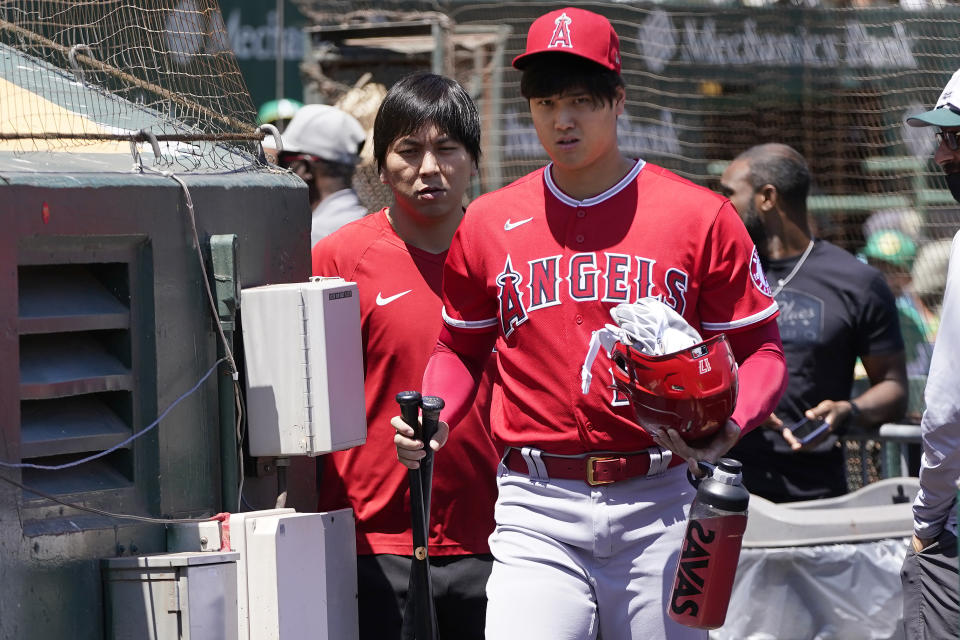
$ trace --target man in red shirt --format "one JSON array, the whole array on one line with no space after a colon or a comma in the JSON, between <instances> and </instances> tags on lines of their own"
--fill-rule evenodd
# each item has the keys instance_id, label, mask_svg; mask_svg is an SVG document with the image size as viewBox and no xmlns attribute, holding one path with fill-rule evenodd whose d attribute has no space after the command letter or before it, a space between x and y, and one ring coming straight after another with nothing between
<instances>
[{"instance_id":1,"label":"man in red shirt","mask_svg":"<svg viewBox=\"0 0 960 640\"><path fill-rule=\"evenodd\" d=\"M424 368L439 335L441 272L451 239L463 216L463 199L480 155L478 112L465 90L453 80L430 73L405 77L390 89L380 108L374 125L374 151L382 181L394 191L392 205L346 226L317 243L312 251L314 276L338 276L357 283L360 296L368 435L366 445L326 456L322 469L319 509L354 508L357 524L360 639L368 640L400 639L400 624L406 597L413 549L408 474L393 461L390 419L397 411L395 396L399 391L419 389ZM444 638L482 638L486 598L483 590L492 564L487 539L492 530L497 456L487 429L489 386L484 380L476 402L471 405L449 446L451 454L438 458L434 467L429 538L430 560L439 629Z\"/></svg>"},{"instance_id":2,"label":"man in red shirt","mask_svg":"<svg viewBox=\"0 0 960 640\"><path fill-rule=\"evenodd\" d=\"M658 638L706 638L706 632L679 626L664 613L693 493L680 461L715 460L772 411L785 383L785 369L776 322L777 310L747 232L729 201L643 160L622 155L617 141L617 119L625 110L626 92L620 73L619 38L604 16L568 7L537 18L528 32L526 51L512 63L523 72L520 91L528 99L532 121L551 164L472 202L451 244L443 276L443 329L424 376L423 391L447 400L440 427L430 446L436 450L457 436L480 374L494 345L498 356L490 425L496 443L505 453L498 474L497 526L490 540L495 563L488 585L487 637L532 640ZM614 306L647 298L659 298L705 338L726 333L739 366L740 391L733 417L708 441L691 448L675 430L638 425L629 401L613 385L612 361L603 354L581 375L593 332L603 329ZM416 469L424 452L412 429L395 417L397 453L402 463ZM443 448L436 460L455 455Z\"/></svg>"}]
</instances>

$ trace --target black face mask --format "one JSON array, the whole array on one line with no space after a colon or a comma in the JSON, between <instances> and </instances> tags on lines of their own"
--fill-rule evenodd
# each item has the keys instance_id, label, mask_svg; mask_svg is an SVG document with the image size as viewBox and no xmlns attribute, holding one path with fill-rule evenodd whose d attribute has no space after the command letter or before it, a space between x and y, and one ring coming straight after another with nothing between
<instances>
[{"instance_id":1,"label":"black face mask","mask_svg":"<svg viewBox=\"0 0 960 640\"><path fill-rule=\"evenodd\" d=\"M956 173L950 173L946 175L946 181L949 189L954 199L958 202L960 202L960 172Z\"/></svg>"}]
</instances>

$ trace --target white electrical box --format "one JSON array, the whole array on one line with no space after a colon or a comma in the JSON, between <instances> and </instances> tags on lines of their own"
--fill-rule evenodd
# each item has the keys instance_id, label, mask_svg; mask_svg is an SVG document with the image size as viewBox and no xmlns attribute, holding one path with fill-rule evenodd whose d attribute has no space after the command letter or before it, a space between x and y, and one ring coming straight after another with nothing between
<instances>
[{"instance_id":1,"label":"white electrical box","mask_svg":"<svg viewBox=\"0 0 960 640\"><path fill-rule=\"evenodd\" d=\"M314 513L256 512L232 515L230 519L231 546L240 553L245 576L237 587L246 593L239 598L246 610L246 621L241 610L239 639L244 640L281 640L303 638L322 640L356 640L358 636L357 585L355 523L352 509Z\"/></svg>"},{"instance_id":2,"label":"white electrical box","mask_svg":"<svg viewBox=\"0 0 960 640\"><path fill-rule=\"evenodd\" d=\"M254 640L249 631L249 618L248 614L249 602L247 571L246 542L246 521L269 516L292 514L296 512L292 507L231 514L228 521L231 548L239 552L240 556L237 564L238 628L240 640Z\"/></svg>"},{"instance_id":3,"label":"white electrical box","mask_svg":"<svg viewBox=\"0 0 960 640\"><path fill-rule=\"evenodd\" d=\"M363 386L363 360L358 292L356 284L339 278L313 278L308 282L246 288L241 291L242 333L245 353L250 455L267 456L318 455L363 444L366 439L366 419Z\"/></svg>"}]
</instances>

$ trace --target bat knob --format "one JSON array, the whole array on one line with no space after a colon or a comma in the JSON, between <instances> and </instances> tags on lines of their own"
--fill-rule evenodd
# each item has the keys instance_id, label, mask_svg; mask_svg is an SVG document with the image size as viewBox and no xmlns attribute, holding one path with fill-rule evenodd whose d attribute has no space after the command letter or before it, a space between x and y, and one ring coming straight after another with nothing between
<instances>
[{"instance_id":1,"label":"bat knob","mask_svg":"<svg viewBox=\"0 0 960 640\"><path fill-rule=\"evenodd\" d=\"M423 396L421 403L423 412L422 431L424 442L429 441L437 431L441 411L444 407L445 403L443 399L437 396Z\"/></svg>"},{"instance_id":2,"label":"bat knob","mask_svg":"<svg viewBox=\"0 0 960 640\"><path fill-rule=\"evenodd\" d=\"M401 417L405 423L413 428L418 438L421 431L418 419L421 397L421 393L417 391L402 391L396 395L396 400L400 406Z\"/></svg>"},{"instance_id":3,"label":"bat knob","mask_svg":"<svg viewBox=\"0 0 960 640\"><path fill-rule=\"evenodd\" d=\"M401 405L401 407L413 405L419 405L421 402L421 393L417 391L402 391L396 394L396 402Z\"/></svg>"},{"instance_id":4,"label":"bat knob","mask_svg":"<svg viewBox=\"0 0 960 640\"><path fill-rule=\"evenodd\" d=\"M425 416L429 413L436 413L437 416L445 405L445 401L441 398L437 396L423 396L421 400L421 405Z\"/></svg>"}]
</instances>

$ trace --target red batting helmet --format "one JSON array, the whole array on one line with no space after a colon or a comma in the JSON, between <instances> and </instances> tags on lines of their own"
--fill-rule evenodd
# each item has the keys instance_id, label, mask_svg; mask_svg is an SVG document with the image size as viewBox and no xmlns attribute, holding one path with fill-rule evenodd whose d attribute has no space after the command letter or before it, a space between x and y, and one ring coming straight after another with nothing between
<instances>
[{"instance_id":1,"label":"red batting helmet","mask_svg":"<svg viewBox=\"0 0 960 640\"><path fill-rule=\"evenodd\" d=\"M724 425L733 412L738 392L737 365L725 335L721 334L676 352L663 355L647 355L618 341L612 351L614 381L618 390L630 398L639 424L649 430L656 428L673 428L687 441L693 441L711 435Z\"/></svg>"}]
</instances>

